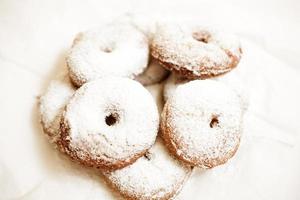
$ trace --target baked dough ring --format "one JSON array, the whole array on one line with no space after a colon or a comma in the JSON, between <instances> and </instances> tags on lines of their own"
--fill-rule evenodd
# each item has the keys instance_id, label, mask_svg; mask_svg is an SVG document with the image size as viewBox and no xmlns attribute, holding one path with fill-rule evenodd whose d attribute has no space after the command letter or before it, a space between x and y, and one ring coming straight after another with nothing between
<instances>
[{"instance_id":1,"label":"baked dough ring","mask_svg":"<svg viewBox=\"0 0 300 200\"><path fill-rule=\"evenodd\" d=\"M152 96L142 85L137 82L127 78L108 77L100 79L85 84L77 90L66 107L63 116L61 123L61 143L67 155L83 164L109 170L122 168L132 163L141 156L154 144L158 129L159 123L159 116L157 107Z\"/></svg>"},{"instance_id":2,"label":"baked dough ring","mask_svg":"<svg viewBox=\"0 0 300 200\"><path fill-rule=\"evenodd\" d=\"M74 40L73 45L66 59L69 70L69 74L72 81L78 87L87 82L99 78L109 76L113 76L134 78L138 74L142 73L147 66L148 62L149 46L147 37L130 23L113 23L105 26L78 34Z\"/></svg>"},{"instance_id":3,"label":"baked dough ring","mask_svg":"<svg viewBox=\"0 0 300 200\"><path fill-rule=\"evenodd\" d=\"M189 79L197 79L195 78L205 79L223 74L233 69L239 62L242 52L239 41L232 35L222 32L210 29L210 28L197 27L179 26L172 24L166 24L157 26L157 30L151 45L151 55L165 67L170 70L176 72L176 73Z\"/></svg>"},{"instance_id":4,"label":"baked dough ring","mask_svg":"<svg viewBox=\"0 0 300 200\"><path fill-rule=\"evenodd\" d=\"M158 139L155 144L144 156L140 158L133 164L122 169L111 172L104 173L104 176L109 184L128 199L145 200L154 199L159 200L172 199L179 193L192 171L192 167L186 165L172 157L164 146L159 138Z\"/></svg>"},{"instance_id":5,"label":"baked dough ring","mask_svg":"<svg viewBox=\"0 0 300 200\"><path fill-rule=\"evenodd\" d=\"M161 132L164 140L170 151L174 154L181 160L191 165L203 168L211 168L224 163L234 155L239 145L242 132L242 126L243 112L239 98L236 93L224 84L220 82L209 80L197 80L189 82L178 87L171 98L167 102L163 110L161 124Z\"/></svg>"}]
</instances>

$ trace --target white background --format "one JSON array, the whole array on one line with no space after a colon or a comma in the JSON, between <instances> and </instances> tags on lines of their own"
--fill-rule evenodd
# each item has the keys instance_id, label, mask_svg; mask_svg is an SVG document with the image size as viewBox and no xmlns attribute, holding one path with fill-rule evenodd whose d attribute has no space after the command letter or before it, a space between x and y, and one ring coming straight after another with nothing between
<instances>
[{"instance_id":1,"label":"white background","mask_svg":"<svg viewBox=\"0 0 300 200\"><path fill-rule=\"evenodd\" d=\"M144 0L119 1L113 0L105 1L53 0L49 1L29 0L0 0L0 199L112 199L116 197L103 183L96 173L85 170L67 161L54 151L43 136L38 120L36 97L42 93L50 80L64 65L64 56L76 33L109 21L125 13L134 13L149 19L180 21L191 20L204 24L210 24L228 29L242 37L255 43L255 47L250 46L251 54L260 54L248 58L254 66L245 77L254 102L247 119L251 124L245 131L246 138L235 159L227 165L207 172L196 170L178 198L186 199L300 199L300 174L299 170L300 156L299 140L300 128L299 122L300 83L299 79L300 71L300 1L294 0L261 1L257 0L247 1L232 0L228 1L206 1L186 0L182 1ZM253 133L258 137L247 137ZM267 85L268 89L261 89Z\"/></svg>"}]
</instances>

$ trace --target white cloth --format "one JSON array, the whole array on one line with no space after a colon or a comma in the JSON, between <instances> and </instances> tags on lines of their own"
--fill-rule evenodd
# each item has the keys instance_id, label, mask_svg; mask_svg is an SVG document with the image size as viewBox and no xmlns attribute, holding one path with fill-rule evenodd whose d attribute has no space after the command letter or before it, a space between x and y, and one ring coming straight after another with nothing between
<instances>
[{"instance_id":1,"label":"white cloth","mask_svg":"<svg viewBox=\"0 0 300 200\"><path fill-rule=\"evenodd\" d=\"M187 19L224 27L235 32L243 38L242 42L244 53L241 63L236 70L242 78L242 83L249 95L250 105L245 118L244 134L240 148L235 157L225 165L206 171L196 170L177 198L182 199L274 199L288 199L293 200L300 199L299 187L300 183L300 137L299 115L300 111L300 73L299 69L300 45L299 35L300 31L296 13L299 3L292 1L267 1L262 4L257 0L243 4L238 1L226 1L226 4L219 2L210 3L198 1L143 1L139 0L123 1L70 1L66 0L40 1L31 0L25 1L8 0L0 2L0 142L0 200L13 199L27 200L49 199L80 200L113 199L119 196L107 187L100 176L93 171L83 169L55 151L42 133L39 121L36 97L42 93L50 80L64 65L64 56L74 36L78 32L108 21L126 12L131 12L146 16L144 20L165 19L178 20ZM158 102L160 99L158 91L162 86L157 85L149 87L156 95Z\"/></svg>"}]
</instances>

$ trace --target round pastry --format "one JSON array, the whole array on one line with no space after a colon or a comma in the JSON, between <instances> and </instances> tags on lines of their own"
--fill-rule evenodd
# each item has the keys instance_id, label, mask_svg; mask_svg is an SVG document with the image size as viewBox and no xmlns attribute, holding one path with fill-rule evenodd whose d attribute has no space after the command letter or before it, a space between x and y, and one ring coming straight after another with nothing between
<instances>
[{"instance_id":1,"label":"round pastry","mask_svg":"<svg viewBox=\"0 0 300 200\"><path fill-rule=\"evenodd\" d=\"M41 118L41 123L43 127L44 132L49 136L50 141L55 143L59 138L59 131L61 116L64 108L67 103L75 91L75 89L69 79L68 75L64 74L56 80L51 81L51 82L44 95L40 97L39 101L39 105Z\"/></svg>"},{"instance_id":2,"label":"round pastry","mask_svg":"<svg viewBox=\"0 0 300 200\"><path fill-rule=\"evenodd\" d=\"M66 59L69 70L69 74L72 81L76 86L80 86L85 83L92 80L103 77L110 76L127 77L132 78L141 73L142 73L147 66L148 62L149 46L147 37L130 23L112 23L97 29L78 34L78 35L74 40L72 47Z\"/></svg>"},{"instance_id":3,"label":"round pastry","mask_svg":"<svg viewBox=\"0 0 300 200\"><path fill-rule=\"evenodd\" d=\"M163 138L170 151L180 159L191 165L203 168L211 168L224 163L234 155L238 148L240 141L242 130L242 125L243 113L239 98L236 93L224 84L220 82L209 80L198 80L189 82L178 87L171 98L167 102L162 113L161 130Z\"/></svg>"},{"instance_id":4,"label":"round pastry","mask_svg":"<svg viewBox=\"0 0 300 200\"><path fill-rule=\"evenodd\" d=\"M149 65L142 74L138 75L135 79L136 80L145 86L154 84L158 83L162 81L168 76L169 73L170 72L158 64L155 60L151 60L150 64Z\"/></svg>"},{"instance_id":5,"label":"round pastry","mask_svg":"<svg viewBox=\"0 0 300 200\"><path fill-rule=\"evenodd\" d=\"M200 27L180 26L165 24L157 27L157 30L151 45L151 54L156 59L166 68L175 72L180 75L190 79L198 78L205 79L223 74L233 69L239 62L242 52L239 41L234 36L221 32L207 28Z\"/></svg>"},{"instance_id":6,"label":"round pastry","mask_svg":"<svg viewBox=\"0 0 300 200\"><path fill-rule=\"evenodd\" d=\"M237 94L240 98L241 104L245 112L248 108L249 104L249 98L245 88L243 86L242 82L239 78L239 77L238 73L235 73L234 70L233 71L225 75L221 75L217 77L212 78L211 80L219 81L222 82L233 89ZM163 93L164 101L166 102L174 93L177 87L190 81L190 80L180 76L173 73L168 77L164 86Z\"/></svg>"},{"instance_id":7,"label":"round pastry","mask_svg":"<svg viewBox=\"0 0 300 200\"><path fill-rule=\"evenodd\" d=\"M157 108L154 100L150 93L139 83L127 78L108 77L86 83L78 89L69 102L65 109L61 123L61 143L66 152L69 156L85 165L109 170L122 168L130 164L140 157L154 144L157 133L159 124L159 117Z\"/></svg>"},{"instance_id":8,"label":"round pastry","mask_svg":"<svg viewBox=\"0 0 300 200\"><path fill-rule=\"evenodd\" d=\"M183 185L192 172L192 167L185 165L171 156L165 148L161 141L158 139L155 144L144 156L140 158L133 164L122 169L111 172L105 172L104 176L109 184L128 199L148 200L151 199L161 200L170 199L178 194L182 188Z\"/></svg>"}]
</instances>

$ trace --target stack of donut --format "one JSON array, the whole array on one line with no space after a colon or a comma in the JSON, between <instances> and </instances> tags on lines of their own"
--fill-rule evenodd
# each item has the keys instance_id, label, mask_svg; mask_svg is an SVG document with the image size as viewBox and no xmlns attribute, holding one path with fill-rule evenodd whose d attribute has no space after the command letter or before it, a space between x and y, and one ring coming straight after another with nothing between
<instances>
[{"instance_id":1,"label":"stack of donut","mask_svg":"<svg viewBox=\"0 0 300 200\"><path fill-rule=\"evenodd\" d=\"M158 25L154 34L145 34L134 23L124 22L114 22L101 27L78 34L75 38L66 59L68 71L51 82L46 92L39 100L42 127L45 133L58 150L82 165L99 169L109 184L127 199L169 199L176 196L195 167L208 169L225 163L237 152L242 132L242 121L245 108L245 100L239 90L228 85L223 76L238 65L242 52L238 40L232 35L201 27L188 27L171 24ZM144 86L159 83L167 78L170 72L172 73L166 81L164 92L165 105L160 118L155 100Z\"/></svg>"}]
</instances>

